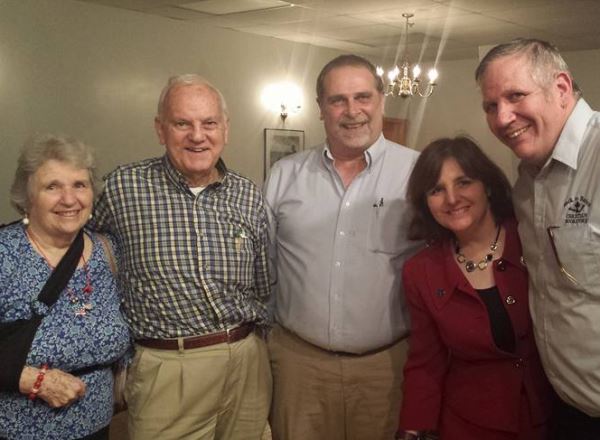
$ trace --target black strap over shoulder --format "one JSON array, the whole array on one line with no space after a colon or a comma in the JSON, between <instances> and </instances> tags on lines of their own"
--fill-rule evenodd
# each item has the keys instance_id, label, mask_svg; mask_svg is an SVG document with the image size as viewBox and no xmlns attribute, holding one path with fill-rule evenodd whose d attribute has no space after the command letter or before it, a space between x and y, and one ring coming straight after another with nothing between
<instances>
[{"instance_id":1,"label":"black strap over shoulder","mask_svg":"<svg viewBox=\"0 0 600 440\"><path fill-rule=\"evenodd\" d=\"M0 390L18 392L21 373L26 363L27 356L38 327L44 317L33 311L33 317L27 320L23 319L11 322L0 324ZM84 245L83 230L81 230L67 251L51 274L38 296L38 300L50 307L54 304L70 280L77 266L83 252Z\"/></svg>"},{"instance_id":2,"label":"black strap over shoulder","mask_svg":"<svg viewBox=\"0 0 600 440\"><path fill-rule=\"evenodd\" d=\"M23 221L21 220L15 220L9 223L4 224L0 224L0 229L3 228L10 226L17 223L21 223Z\"/></svg>"},{"instance_id":3,"label":"black strap over shoulder","mask_svg":"<svg viewBox=\"0 0 600 440\"><path fill-rule=\"evenodd\" d=\"M66 287L74 272L81 258L84 246L83 229L80 230L75 239L50 276L38 296L38 300L50 307L56 302L61 291Z\"/></svg>"}]
</instances>

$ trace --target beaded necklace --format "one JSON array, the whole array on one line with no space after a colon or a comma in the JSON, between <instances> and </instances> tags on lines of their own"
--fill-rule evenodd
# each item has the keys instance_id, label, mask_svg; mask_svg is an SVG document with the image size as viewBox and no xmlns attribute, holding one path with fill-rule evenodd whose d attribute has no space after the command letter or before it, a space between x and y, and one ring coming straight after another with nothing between
<instances>
[{"instance_id":1,"label":"beaded necklace","mask_svg":"<svg viewBox=\"0 0 600 440\"><path fill-rule=\"evenodd\" d=\"M70 286L67 286L67 296L76 317L77 316L86 316L87 314L93 307L90 299L93 289L87 263L82 253L81 259L86 281L85 285L82 290L82 295L78 295ZM53 270L55 269L46 255L38 242L30 231L26 228L26 234L42 256L49 267Z\"/></svg>"},{"instance_id":2,"label":"beaded necklace","mask_svg":"<svg viewBox=\"0 0 600 440\"><path fill-rule=\"evenodd\" d=\"M483 259L476 263L472 260L467 260L464 254L461 253L459 244L457 241L455 247L456 259L459 263L464 265L467 272L472 272L478 269L482 271L486 269L489 263L493 260L493 256L498 247L498 241L501 229L500 225L497 228L497 232L494 241L491 243L489 248L491 252L485 255Z\"/></svg>"}]
</instances>

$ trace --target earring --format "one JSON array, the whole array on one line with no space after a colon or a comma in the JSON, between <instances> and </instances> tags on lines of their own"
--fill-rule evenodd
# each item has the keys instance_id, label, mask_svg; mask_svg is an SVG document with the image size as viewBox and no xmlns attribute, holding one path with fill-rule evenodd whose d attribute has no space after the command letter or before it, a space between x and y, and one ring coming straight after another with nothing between
<instances>
[{"instance_id":1,"label":"earring","mask_svg":"<svg viewBox=\"0 0 600 440\"><path fill-rule=\"evenodd\" d=\"M89 220L91 220L93 218L93 214L91 213L90 212L88 219Z\"/></svg>"},{"instance_id":2,"label":"earring","mask_svg":"<svg viewBox=\"0 0 600 440\"><path fill-rule=\"evenodd\" d=\"M27 216L28 215L25 215L22 220L23 225L28 226L30 222Z\"/></svg>"}]
</instances>

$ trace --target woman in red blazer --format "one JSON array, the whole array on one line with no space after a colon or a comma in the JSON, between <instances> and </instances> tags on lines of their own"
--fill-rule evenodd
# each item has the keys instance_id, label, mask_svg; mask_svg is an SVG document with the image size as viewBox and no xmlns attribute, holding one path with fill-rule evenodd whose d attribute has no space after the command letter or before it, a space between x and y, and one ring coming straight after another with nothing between
<instances>
[{"instance_id":1,"label":"woman in red blazer","mask_svg":"<svg viewBox=\"0 0 600 440\"><path fill-rule=\"evenodd\" d=\"M427 438L421 434L426 431L438 432L442 440L542 440L547 438L553 395L542 369L533 337L527 297L528 282L512 208L509 182L499 168L468 137L435 140L422 153L416 164L408 184L408 197L416 211L410 229L411 238L425 239L430 245L406 263L403 272L404 289L411 317L410 349L404 371L404 395L400 418L400 439Z\"/></svg>"}]
</instances>

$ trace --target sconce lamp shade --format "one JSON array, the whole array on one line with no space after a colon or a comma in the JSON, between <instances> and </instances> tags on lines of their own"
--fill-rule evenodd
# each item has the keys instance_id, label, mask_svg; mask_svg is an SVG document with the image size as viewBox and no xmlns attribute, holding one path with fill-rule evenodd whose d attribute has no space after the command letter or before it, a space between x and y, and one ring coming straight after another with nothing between
<instances>
[{"instance_id":1,"label":"sconce lamp shade","mask_svg":"<svg viewBox=\"0 0 600 440\"><path fill-rule=\"evenodd\" d=\"M288 82L271 84L265 87L261 95L261 100L265 108L280 115L284 122L289 113L297 113L301 110L302 104L302 90L295 84Z\"/></svg>"}]
</instances>

